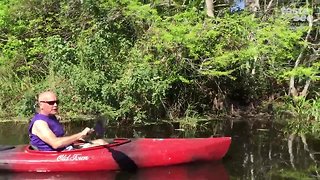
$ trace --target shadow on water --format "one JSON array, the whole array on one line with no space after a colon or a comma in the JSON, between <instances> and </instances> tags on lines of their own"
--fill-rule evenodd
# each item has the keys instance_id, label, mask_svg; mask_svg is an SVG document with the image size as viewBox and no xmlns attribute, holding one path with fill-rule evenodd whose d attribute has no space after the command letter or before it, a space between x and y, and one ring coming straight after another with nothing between
<instances>
[{"instance_id":1,"label":"shadow on water","mask_svg":"<svg viewBox=\"0 0 320 180\"><path fill-rule=\"evenodd\" d=\"M164 180L168 179L187 180L203 179L214 180L227 180L229 179L227 171L224 168L223 164L218 162L212 163L214 162L208 163L201 162L192 164L162 167L159 167L140 169L134 172L122 171L104 171L88 172L84 172L46 173L0 173L0 179L20 180L31 179L54 179L69 180L73 179L82 180L92 179L99 180L101 179L118 180L136 179L147 180L151 179L156 180Z\"/></svg>"},{"instance_id":2,"label":"shadow on water","mask_svg":"<svg viewBox=\"0 0 320 180\"><path fill-rule=\"evenodd\" d=\"M200 174L197 176L211 176L203 179L212 179L219 177L218 172L221 172L231 179L313 179L320 178L320 170L318 165L320 158L320 141L309 137L290 136L281 132L282 126L273 123L266 116L263 120L252 117L252 119L241 119L234 121L227 119L226 120L203 122L202 124L193 135L193 137L228 136L232 136L232 143L228 153L223 160L223 164L206 166L191 165L157 168L143 169L139 169L135 172L122 171L118 172L71 173L45 174L36 174L38 179L44 176L43 180L52 177L61 177L65 179L93 178L114 179L164 179L168 178L173 179L190 179L190 177L197 179L194 174ZM128 138L137 137L153 138L190 137L188 134L169 124L161 124L135 128L125 127L110 127L106 128L106 137L110 138L119 137L124 137ZM5 123L0 123L0 144L12 145L28 143L27 134L27 124ZM74 122L66 125L67 134L78 132L87 126L92 127L95 122ZM126 166L135 167L135 164L122 160L127 158L117 152L115 158L118 158L120 167L127 170ZM26 174L18 174L0 175L0 179L8 177L14 177L21 180L23 176L30 176L29 180L35 178L33 174L28 173ZM75 174L77 178L74 178Z\"/></svg>"},{"instance_id":3,"label":"shadow on water","mask_svg":"<svg viewBox=\"0 0 320 180\"><path fill-rule=\"evenodd\" d=\"M120 168L122 170L124 170L130 172L135 172L138 168L138 167L134 161L124 153L120 151L115 150L111 148L106 147L110 153L111 153L113 158Z\"/></svg>"}]
</instances>

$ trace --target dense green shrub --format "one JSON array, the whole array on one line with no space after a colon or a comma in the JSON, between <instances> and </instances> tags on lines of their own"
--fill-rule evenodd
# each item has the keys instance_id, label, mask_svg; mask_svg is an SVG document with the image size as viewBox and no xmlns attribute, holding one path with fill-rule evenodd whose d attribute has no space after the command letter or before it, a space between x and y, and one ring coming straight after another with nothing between
<instances>
[{"instance_id":1,"label":"dense green shrub","mask_svg":"<svg viewBox=\"0 0 320 180\"><path fill-rule=\"evenodd\" d=\"M284 16L275 9L269 14L246 12L230 14L227 9L219 9L219 13L213 18L206 17L203 11L203 3L196 1L182 5L180 0L168 5L155 1L114 1L42 0L7 0L0 3L0 116L29 115L33 113L36 94L45 89L51 89L57 92L62 102L60 109L61 114L69 116L80 114L106 114L110 119L136 123L141 123L162 118L175 118L187 116L188 112L197 112L192 116L229 112L232 106L238 108L252 104L258 104L272 96L278 98L287 94L290 77L298 77L304 81L311 79L313 84L309 89L310 95L306 101L313 104L319 84L313 83L318 81L319 65L315 60L308 61L308 57L315 57L310 48L313 42L305 41L304 38L308 32L317 32L317 28L308 29L307 23L297 27L293 27L288 16ZM295 67L298 58L303 51L305 58L299 65Z\"/></svg>"}]
</instances>

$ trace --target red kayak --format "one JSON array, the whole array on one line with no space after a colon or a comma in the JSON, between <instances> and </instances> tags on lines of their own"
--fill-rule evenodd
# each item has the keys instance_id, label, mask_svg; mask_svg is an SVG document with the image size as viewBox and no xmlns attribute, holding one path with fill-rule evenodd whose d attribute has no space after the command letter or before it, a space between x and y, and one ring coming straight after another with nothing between
<instances>
[{"instance_id":1,"label":"red kayak","mask_svg":"<svg viewBox=\"0 0 320 180\"><path fill-rule=\"evenodd\" d=\"M4 171L23 172L51 172L74 171L122 170L131 170L148 167L163 166L186 163L197 161L209 161L222 159L228 151L231 141L231 137L220 137L216 138L195 138L185 139L179 138L157 139L145 138L131 139L116 139L111 143L106 145L60 152L50 152L34 150L28 145L21 145L11 148L2 146L0 153L0 170Z\"/></svg>"}]
</instances>

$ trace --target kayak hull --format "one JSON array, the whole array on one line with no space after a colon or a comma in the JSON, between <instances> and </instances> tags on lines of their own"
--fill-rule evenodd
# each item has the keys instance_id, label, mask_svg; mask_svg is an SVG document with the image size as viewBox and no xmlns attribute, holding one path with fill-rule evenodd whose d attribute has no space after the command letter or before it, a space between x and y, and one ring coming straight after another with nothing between
<instances>
[{"instance_id":1,"label":"kayak hull","mask_svg":"<svg viewBox=\"0 0 320 180\"><path fill-rule=\"evenodd\" d=\"M231 137L221 137L217 138L188 138L190 139L176 138L161 139L141 138L129 140L127 139L115 139L114 143L108 145L58 152L50 152L33 150L27 145L20 145L13 148L0 151L0 170L4 171L23 172L41 172L86 171L113 170L133 170L139 168L174 165L177 164L188 163L196 161L212 161L222 159L228 151L231 141Z\"/></svg>"}]
</instances>

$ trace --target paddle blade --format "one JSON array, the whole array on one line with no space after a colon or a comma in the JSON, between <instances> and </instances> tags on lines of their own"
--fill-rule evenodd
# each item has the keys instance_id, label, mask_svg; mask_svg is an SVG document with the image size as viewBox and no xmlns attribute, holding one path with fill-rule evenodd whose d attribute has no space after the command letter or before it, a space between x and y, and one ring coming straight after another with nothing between
<instances>
[{"instance_id":1,"label":"paddle blade","mask_svg":"<svg viewBox=\"0 0 320 180\"><path fill-rule=\"evenodd\" d=\"M94 127L94 130L96 134L96 138L104 138L106 131L106 119L102 117L101 117L97 119Z\"/></svg>"}]
</instances>

